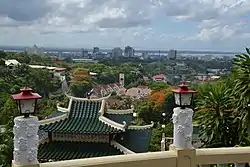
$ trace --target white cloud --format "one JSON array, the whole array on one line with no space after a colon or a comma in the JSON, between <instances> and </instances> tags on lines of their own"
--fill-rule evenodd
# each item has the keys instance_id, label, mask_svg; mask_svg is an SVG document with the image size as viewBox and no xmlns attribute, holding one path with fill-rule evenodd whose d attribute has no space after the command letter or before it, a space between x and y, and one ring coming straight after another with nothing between
<instances>
[{"instance_id":1,"label":"white cloud","mask_svg":"<svg viewBox=\"0 0 250 167\"><path fill-rule=\"evenodd\" d=\"M200 42L217 41L225 41L237 38L242 39L249 39L250 28L247 16L250 12L250 0L152 0L43 0L23 0L22 3L18 0L0 0L0 35L7 40L0 41L1 45L17 36L23 39L24 43L36 41L36 39L42 43L46 43L44 38L50 39L55 43L64 39L66 44L68 39L77 38L74 42L80 45L80 36L84 39L91 36L94 38L82 43L92 42L92 45L101 43L106 44L108 39L110 45L122 45L127 44L141 46L164 47L166 42L172 47L171 42L176 44L176 48L180 44L190 43L190 40L195 45ZM165 32L160 32L154 27L154 22L162 12L161 19L167 17L180 22L191 22L197 24L197 30L196 34L190 35L185 35L185 32L177 32L174 34L168 34ZM12 41L23 41L21 39ZM21 34L30 34L28 36Z\"/></svg>"}]
</instances>

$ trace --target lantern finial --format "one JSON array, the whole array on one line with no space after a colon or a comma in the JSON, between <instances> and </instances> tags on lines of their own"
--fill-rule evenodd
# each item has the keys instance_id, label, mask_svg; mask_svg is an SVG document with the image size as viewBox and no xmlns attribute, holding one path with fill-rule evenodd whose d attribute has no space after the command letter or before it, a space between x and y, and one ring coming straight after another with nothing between
<instances>
[{"instance_id":1,"label":"lantern finial","mask_svg":"<svg viewBox=\"0 0 250 167\"><path fill-rule=\"evenodd\" d=\"M32 89L28 87L25 87L20 89L21 92L17 94L12 95L13 99L17 101L19 107L20 113L26 117L29 117L29 114L35 113L35 111L37 103L37 99L40 99L41 97L40 95L36 93L32 93Z\"/></svg>"},{"instance_id":2,"label":"lantern finial","mask_svg":"<svg viewBox=\"0 0 250 167\"><path fill-rule=\"evenodd\" d=\"M183 81L178 87L180 87L174 90L170 90L174 93L175 101L175 103L182 108L185 108L186 106L190 106L192 102L193 98L193 94L197 93L197 91L191 90L188 88L190 86L188 85Z\"/></svg>"}]
</instances>

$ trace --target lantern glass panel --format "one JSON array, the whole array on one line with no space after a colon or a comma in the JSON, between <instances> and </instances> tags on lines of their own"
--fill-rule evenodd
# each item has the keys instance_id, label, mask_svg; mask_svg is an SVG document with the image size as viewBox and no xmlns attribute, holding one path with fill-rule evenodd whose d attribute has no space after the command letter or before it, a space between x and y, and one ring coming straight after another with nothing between
<instances>
[{"instance_id":1,"label":"lantern glass panel","mask_svg":"<svg viewBox=\"0 0 250 167\"><path fill-rule=\"evenodd\" d=\"M176 105L180 105L180 94L178 93L174 93L174 96Z\"/></svg>"},{"instance_id":2,"label":"lantern glass panel","mask_svg":"<svg viewBox=\"0 0 250 167\"><path fill-rule=\"evenodd\" d=\"M20 100L20 110L22 114L30 114L35 112L36 99L30 99L28 100Z\"/></svg>"},{"instance_id":3,"label":"lantern glass panel","mask_svg":"<svg viewBox=\"0 0 250 167\"><path fill-rule=\"evenodd\" d=\"M185 94L181 94L181 104L182 102L181 106L187 106L191 105L192 99L192 93L183 93Z\"/></svg>"}]
</instances>

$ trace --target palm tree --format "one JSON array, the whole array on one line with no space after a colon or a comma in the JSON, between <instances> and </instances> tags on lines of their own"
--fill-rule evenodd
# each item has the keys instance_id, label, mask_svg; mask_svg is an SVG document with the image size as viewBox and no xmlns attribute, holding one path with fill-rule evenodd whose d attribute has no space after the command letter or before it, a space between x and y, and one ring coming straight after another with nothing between
<instances>
[{"instance_id":1,"label":"palm tree","mask_svg":"<svg viewBox=\"0 0 250 167\"><path fill-rule=\"evenodd\" d=\"M236 58L234 59L233 66L234 89L235 102L237 102L235 104L237 108L237 119L239 119L242 123L242 127L246 129L247 129L248 136L250 136L250 109L248 106L250 102L250 50L246 48L247 54L236 55Z\"/></svg>"},{"instance_id":2,"label":"palm tree","mask_svg":"<svg viewBox=\"0 0 250 167\"><path fill-rule=\"evenodd\" d=\"M237 142L238 137L236 129L237 125L234 121L233 112L234 110L231 102L232 98L232 91L228 85L222 82L216 83L210 83L202 85L199 90L199 96L197 100L198 111L197 112L195 118L200 130L200 137L205 147L216 147L235 146Z\"/></svg>"}]
</instances>

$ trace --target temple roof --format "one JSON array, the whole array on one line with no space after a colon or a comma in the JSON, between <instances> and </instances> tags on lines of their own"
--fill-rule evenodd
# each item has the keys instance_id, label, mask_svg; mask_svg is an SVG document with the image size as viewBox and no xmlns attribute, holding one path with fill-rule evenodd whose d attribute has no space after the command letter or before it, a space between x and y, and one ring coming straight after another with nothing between
<instances>
[{"instance_id":1,"label":"temple roof","mask_svg":"<svg viewBox=\"0 0 250 167\"><path fill-rule=\"evenodd\" d=\"M116 155L120 155L124 154L123 152L113 146L112 146L108 143L95 143L75 142L58 142L53 141L55 142L41 144L39 145L38 154L38 160L41 162L46 162L50 160L55 161L86 158L94 157L107 156Z\"/></svg>"},{"instance_id":2,"label":"temple roof","mask_svg":"<svg viewBox=\"0 0 250 167\"><path fill-rule=\"evenodd\" d=\"M79 98L67 95L70 100L67 108L64 108L57 105L58 111L51 115L47 117L47 119L39 121L40 127L39 125L39 130L45 132L75 133L88 133L111 134L123 132L127 130L143 130L148 128L152 129L153 124L144 126L134 126L130 124L133 122L133 108L125 110L117 110L107 109L105 100L110 96L98 99Z\"/></svg>"},{"instance_id":3,"label":"temple roof","mask_svg":"<svg viewBox=\"0 0 250 167\"><path fill-rule=\"evenodd\" d=\"M101 107L105 101L93 101L89 100L77 101L73 100L75 101L72 101L70 112L69 112L67 117L63 119L50 123L44 125L40 125L39 129L42 130L49 132L64 132L85 133L118 133L122 131L122 126L120 129L119 126L115 126L117 123L102 116L100 112L102 107ZM99 118L104 118L102 119Z\"/></svg>"}]
</instances>

